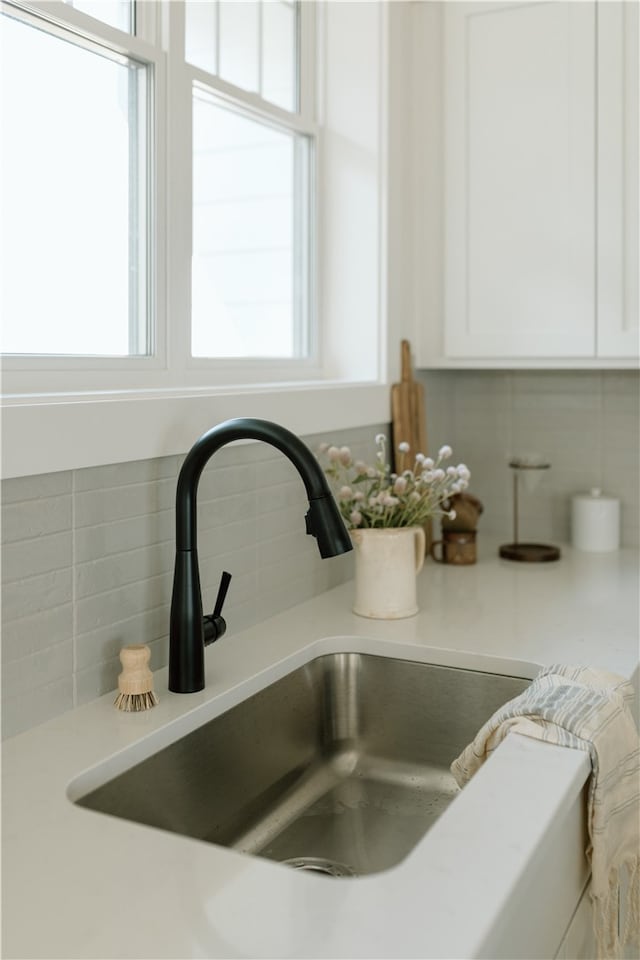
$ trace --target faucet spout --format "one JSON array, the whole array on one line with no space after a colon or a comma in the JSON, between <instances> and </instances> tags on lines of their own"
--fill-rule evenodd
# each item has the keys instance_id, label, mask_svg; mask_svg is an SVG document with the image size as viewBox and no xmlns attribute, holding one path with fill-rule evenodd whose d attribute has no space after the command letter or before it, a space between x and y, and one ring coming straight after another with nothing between
<instances>
[{"instance_id":1,"label":"faucet spout","mask_svg":"<svg viewBox=\"0 0 640 960\"><path fill-rule=\"evenodd\" d=\"M278 424L253 418L239 418L226 421L211 429L196 441L185 459L179 475L176 496L176 552L170 622L169 689L174 692L189 693L204 689L204 645L222 635L212 631L209 621L205 639L197 547L197 492L200 476L206 464L216 451L228 443L242 439L252 439L267 442L285 454L296 468L304 484L309 502L309 510L306 516L306 532L316 538L321 557L330 557L352 550L352 544L321 467L309 449L297 436Z\"/></svg>"}]
</instances>

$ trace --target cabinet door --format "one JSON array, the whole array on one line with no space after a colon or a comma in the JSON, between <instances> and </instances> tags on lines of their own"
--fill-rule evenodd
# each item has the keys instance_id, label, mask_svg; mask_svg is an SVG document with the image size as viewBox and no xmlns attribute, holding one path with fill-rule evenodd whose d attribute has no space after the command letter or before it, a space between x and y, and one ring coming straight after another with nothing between
<instances>
[{"instance_id":1,"label":"cabinet door","mask_svg":"<svg viewBox=\"0 0 640 960\"><path fill-rule=\"evenodd\" d=\"M564 2L490 3L446 3L444 17L445 233L445 354L449 357L543 358L595 356L595 111L596 27L595 4Z\"/></svg>"},{"instance_id":2,"label":"cabinet door","mask_svg":"<svg viewBox=\"0 0 640 960\"><path fill-rule=\"evenodd\" d=\"M638 55L640 20L637 2L611 2L598 5L598 59L599 65L598 116L598 326L597 352L599 357L637 357L639 349L638 263L640 254L638 241L639 215L638 98L639 94Z\"/></svg>"}]
</instances>

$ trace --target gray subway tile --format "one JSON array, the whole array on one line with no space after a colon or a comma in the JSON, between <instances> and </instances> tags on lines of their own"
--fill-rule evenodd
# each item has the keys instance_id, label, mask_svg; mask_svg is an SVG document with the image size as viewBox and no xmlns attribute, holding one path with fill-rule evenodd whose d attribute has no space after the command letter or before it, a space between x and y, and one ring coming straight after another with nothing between
<instances>
[{"instance_id":1,"label":"gray subway tile","mask_svg":"<svg viewBox=\"0 0 640 960\"><path fill-rule=\"evenodd\" d=\"M73 636L73 606L70 601L62 606L32 614L28 613L24 616L9 622L2 623L2 662L21 658L52 645L63 642Z\"/></svg>"},{"instance_id":2,"label":"gray subway tile","mask_svg":"<svg viewBox=\"0 0 640 960\"><path fill-rule=\"evenodd\" d=\"M2 534L3 542L7 543L25 539L30 539L71 529L72 517L72 500L71 495L63 495L54 497L4 504L2 510Z\"/></svg>"},{"instance_id":3,"label":"gray subway tile","mask_svg":"<svg viewBox=\"0 0 640 960\"><path fill-rule=\"evenodd\" d=\"M536 394L552 396L577 394L586 396L597 394L600 389L601 381L601 375L599 371L590 371L540 370L538 371L513 371L511 375L514 398L519 396Z\"/></svg>"},{"instance_id":4,"label":"gray subway tile","mask_svg":"<svg viewBox=\"0 0 640 960\"><path fill-rule=\"evenodd\" d=\"M149 514L173 509L175 502L175 481L171 479L163 479L152 482L135 484L77 493L75 499L75 523L77 527L93 526L136 517L145 517Z\"/></svg>"},{"instance_id":5,"label":"gray subway tile","mask_svg":"<svg viewBox=\"0 0 640 960\"><path fill-rule=\"evenodd\" d=\"M70 494L72 490L72 474L69 470L55 473L8 479L2 481L1 490L3 504L10 504L19 502L57 497L66 494Z\"/></svg>"},{"instance_id":6,"label":"gray subway tile","mask_svg":"<svg viewBox=\"0 0 640 960\"><path fill-rule=\"evenodd\" d=\"M255 494L250 495L240 495L199 501L198 508L198 532L249 519L255 518L256 510Z\"/></svg>"},{"instance_id":7,"label":"gray subway tile","mask_svg":"<svg viewBox=\"0 0 640 960\"><path fill-rule=\"evenodd\" d=\"M219 466L212 461L202 473L198 487L198 502L231 496L235 494L245 494L253 495L256 487L256 465L252 462L227 466Z\"/></svg>"},{"instance_id":8,"label":"gray subway tile","mask_svg":"<svg viewBox=\"0 0 640 960\"><path fill-rule=\"evenodd\" d=\"M74 676L74 697L76 706L80 706L113 691L115 700L118 682L118 677L122 669L119 657L115 656L109 660L95 664L83 669L77 670Z\"/></svg>"},{"instance_id":9,"label":"gray subway tile","mask_svg":"<svg viewBox=\"0 0 640 960\"><path fill-rule=\"evenodd\" d=\"M123 520L83 527L74 531L76 561L80 563L96 560L168 541L175 542L175 510L165 510Z\"/></svg>"},{"instance_id":10,"label":"gray subway tile","mask_svg":"<svg viewBox=\"0 0 640 960\"><path fill-rule=\"evenodd\" d=\"M290 563L293 571L298 563L305 563L307 558L320 555L318 553L315 538L294 531L285 533L281 536L271 538L257 544L257 571L264 569L277 561L284 560Z\"/></svg>"},{"instance_id":11,"label":"gray subway tile","mask_svg":"<svg viewBox=\"0 0 640 960\"><path fill-rule=\"evenodd\" d=\"M250 548L255 545L256 537L256 519L252 517L214 527L200 529L198 533L198 553L201 563L210 557L214 557L223 559L234 554L238 551Z\"/></svg>"},{"instance_id":12,"label":"gray subway tile","mask_svg":"<svg viewBox=\"0 0 640 960\"><path fill-rule=\"evenodd\" d=\"M53 534L36 538L3 543L2 550L2 582L6 583L72 566L72 535L70 530L61 533Z\"/></svg>"},{"instance_id":13,"label":"gray subway tile","mask_svg":"<svg viewBox=\"0 0 640 960\"><path fill-rule=\"evenodd\" d=\"M174 456L100 466L75 471L74 484L75 492L101 491L114 487L151 483L159 480L170 479L175 482L178 470L178 458Z\"/></svg>"},{"instance_id":14,"label":"gray subway tile","mask_svg":"<svg viewBox=\"0 0 640 960\"><path fill-rule=\"evenodd\" d=\"M2 599L2 621L6 623L59 607L72 601L72 568L58 570L12 582L4 585Z\"/></svg>"},{"instance_id":15,"label":"gray subway tile","mask_svg":"<svg viewBox=\"0 0 640 960\"><path fill-rule=\"evenodd\" d=\"M307 536L305 525L305 517L308 507L307 503L283 508L256 518L256 542L262 544L283 536L295 538L292 542L303 542Z\"/></svg>"},{"instance_id":16,"label":"gray subway tile","mask_svg":"<svg viewBox=\"0 0 640 960\"><path fill-rule=\"evenodd\" d=\"M77 634L75 641L75 663L78 670L87 668L94 664L100 663L117 657L123 646L140 643L149 644L154 643L167 637L169 632L170 604L166 603L139 613L129 618L109 623L94 630Z\"/></svg>"},{"instance_id":17,"label":"gray subway tile","mask_svg":"<svg viewBox=\"0 0 640 960\"><path fill-rule=\"evenodd\" d=\"M76 565L76 596L78 600L92 595L106 592L139 581L147 580L160 574L165 574L172 571L175 551L174 542L166 542L139 549L120 553Z\"/></svg>"},{"instance_id":18,"label":"gray subway tile","mask_svg":"<svg viewBox=\"0 0 640 960\"><path fill-rule=\"evenodd\" d=\"M146 610L161 606L169 602L171 594L172 576L168 573L147 580L125 585L119 588L78 600L76 604L76 629L78 634L86 633L113 623L118 623Z\"/></svg>"},{"instance_id":19,"label":"gray subway tile","mask_svg":"<svg viewBox=\"0 0 640 960\"><path fill-rule=\"evenodd\" d=\"M70 636L67 640L15 660L11 660L3 664L2 679L3 696L20 696L35 688L43 687L55 681L62 679L71 675L73 670L73 642Z\"/></svg>"}]
</instances>

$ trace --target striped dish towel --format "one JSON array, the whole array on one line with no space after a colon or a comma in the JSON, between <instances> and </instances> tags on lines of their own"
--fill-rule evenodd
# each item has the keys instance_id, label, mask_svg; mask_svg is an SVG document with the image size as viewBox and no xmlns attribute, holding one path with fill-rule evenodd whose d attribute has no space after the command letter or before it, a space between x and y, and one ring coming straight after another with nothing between
<instances>
[{"instance_id":1,"label":"striped dish towel","mask_svg":"<svg viewBox=\"0 0 640 960\"><path fill-rule=\"evenodd\" d=\"M640 932L640 741L629 706L635 696L632 686L620 676L592 668L552 665L542 671L524 692L501 707L480 730L473 741L451 765L451 770L460 787L468 781L510 731L555 744L583 750L589 753L592 769L588 793L589 846L586 852L592 873L590 891L599 960L618 957L625 945L638 943ZM620 885L625 869L628 876L625 930L619 931Z\"/></svg>"}]
</instances>

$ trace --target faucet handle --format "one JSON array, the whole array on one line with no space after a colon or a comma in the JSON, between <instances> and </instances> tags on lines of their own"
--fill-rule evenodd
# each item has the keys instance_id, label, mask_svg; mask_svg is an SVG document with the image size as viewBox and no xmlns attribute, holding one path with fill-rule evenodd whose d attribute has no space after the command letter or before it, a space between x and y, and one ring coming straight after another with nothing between
<instances>
[{"instance_id":1,"label":"faucet handle","mask_svg":"<svg viewBox=\"0 0 640 960\"><path fill-rule=\"evenodd\" d=\"M226 628L226 623L221 613L232 576L229 572L223 571L212 615L203 617L204 641L205 645L212 643L224 635Z\"/></svg>"}]
</instances>

